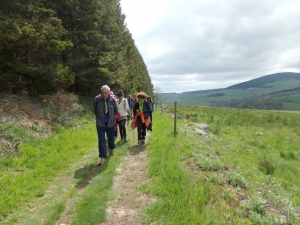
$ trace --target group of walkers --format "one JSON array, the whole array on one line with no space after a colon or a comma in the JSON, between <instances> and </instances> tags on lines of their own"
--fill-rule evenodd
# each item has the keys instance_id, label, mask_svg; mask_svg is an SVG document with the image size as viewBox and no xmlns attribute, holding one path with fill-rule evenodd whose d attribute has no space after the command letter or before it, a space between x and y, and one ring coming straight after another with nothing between
<instances>
[{"instance_id":1,"label":"group of walkers","mask_svg":"<svg viewBox=\"0 0 300 225\"><path fill-rule=\"evenodd\" d=\"M108 86L106 85L101 87L101 94L95 97L94 102L94 113L96 117L96 125L98 137L99 161L96 166L99 166L106 162L107 154L114 155L115 153L115 140L117 137L118 128L119 126L120 141L128 142L128 139L126 129L126 120L128 126L130 118L132 120L131 128L133 129L137 128L138 138L138 144L145 144L146 130L152 131L152 126L153 122L152 117L152 113L154 109L154 104L151 97L142 92L138 93L134 100L131 95L126 99L122 90L119 90L115 96ZM107 136L109 150L106 149L106 138Z\"/></svg>"}]
</instances>

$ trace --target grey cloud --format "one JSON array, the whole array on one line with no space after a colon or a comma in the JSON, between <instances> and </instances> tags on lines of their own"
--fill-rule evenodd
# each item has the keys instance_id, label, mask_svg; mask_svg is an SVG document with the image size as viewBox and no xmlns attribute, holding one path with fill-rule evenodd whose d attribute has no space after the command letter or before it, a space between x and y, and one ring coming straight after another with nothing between
<instances>
[{"instance_id":1,"label":"grey cloud","mask_svg":"<svg viewBox=\"0 0 300 225\"><path fill-rule=\"evenodd\" d=\"M281 72L287 68L300 69L300 57L296 50L300 50L300 13L286 13L285 9L288 3L297 3L297 1L282 1L276 0L270 1L250 0L246 1L234 0L217 0L215 1L190 1L180 2L180 8L174 3L166 13L166 19L151 32L137 40L136 42L146 62L149 72L155 83L170 81L165 86L183 83L184 77L190 75L194 81L200 80L211 81L222 81L229 80L234 81L250 79L265 75L272 71ZM155 43L159 43L168 50L155 57L147 52L147 48Z\"/></svg>"}]
</instances>

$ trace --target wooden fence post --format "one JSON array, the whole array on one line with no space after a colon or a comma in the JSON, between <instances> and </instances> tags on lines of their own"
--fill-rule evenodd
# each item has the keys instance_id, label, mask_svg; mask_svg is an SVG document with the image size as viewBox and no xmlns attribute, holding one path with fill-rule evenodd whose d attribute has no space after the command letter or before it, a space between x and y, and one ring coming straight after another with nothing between
<instances>
[{"instance_id":1,"label":"wooden fence post","mask_svg":"<svg viewBox=\"0 0 300 225\"><path fill-rule=\"evenodd\" d=\"M163 113L163 107L161 102L160 100L160 104L162 113Z\"/></svg>"},{"instance_id":2,"label":"wooden fence post","mask_svg":"<svg viewBox=\"0 0 300 225\"><path fill-rule=\"evenodd\" d=\"M177 103L175 100L174 107L174 133L176 133L177 121L177 114L176 116L177 112Z\"/></svg>"}]
</instances>

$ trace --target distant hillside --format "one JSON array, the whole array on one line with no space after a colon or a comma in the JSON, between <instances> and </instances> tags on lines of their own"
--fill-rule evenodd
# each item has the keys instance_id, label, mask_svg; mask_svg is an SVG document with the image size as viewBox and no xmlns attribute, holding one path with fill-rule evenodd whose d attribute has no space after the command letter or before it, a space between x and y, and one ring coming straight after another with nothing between
<instances>
[{"instance_id":1,"label":"distant hillside","mask_svg":"<svg viewBox=\"0 0 300 225\"><path fill-rule=\"evenodd\" d=\"M225 89L227 88L221 88L219 89L215 89L203 90L199 90L186 92L182 92L182 93L187 94L199 94L206 93L210 93L214 91L226 90Z\"/></svg>"},{"instance_id":2,"label":"distant hillside","mask_svg":"<svg viewBox=\"0 0 300 225\"><path fill-rule=\"evenodd\" d=\"M289 80L294 79L300 79L300 73L284 72L286 73L279 73L268 75L258 78L248 81L237 84L227 87L227 89L237 89L256 88L263 88L263 87L267 88L269 86L265 86L265 85L279 81Z\"/></svg>"},{"instance_id":3,"label":"distant hillside","mask_svg":"<svg viewBox=\"0 0 300 225\"><path fill-rule=\"evenodd\" d=\"M238 108L261 109L292 110L300 110L300 73L285 72L287 73L280 73L268 75L245 82L233 85L229 87L220 89L202 90L179 93L163 93L163 102L167 104L172 104L176 101L178 104L193 105L212 106L219 107Z\"/></svg>"}]
</instances>

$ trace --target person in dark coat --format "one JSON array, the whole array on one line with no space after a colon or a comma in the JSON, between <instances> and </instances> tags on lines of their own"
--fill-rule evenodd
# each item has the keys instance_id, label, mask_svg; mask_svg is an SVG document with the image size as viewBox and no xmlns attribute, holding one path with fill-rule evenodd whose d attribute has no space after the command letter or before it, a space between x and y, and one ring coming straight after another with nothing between
<instances>
[{"instance_id":1,"label":"person in dark coat","mask_svg":"<svg viewBox=\"0 0 300 225\"><path fill-rule=\"evenodd\" d=\"M134 117L136 121L138 134L138 144L142 144L145 143L146 132L147 128L147 120L150 121L150 108L148 103L146 100L146 94L143 92L141 92L137 94L137 100L134 106L133 111Z\"/></svg>"},{"instance_id":2,"label":"person in dark coat","mask_svg":"<svg viewBox=\"0 0 300 225\"><path fill-rule=\"evenodd\" d=\"M105 134L106 134L108 141L109 152L112 156L114 153L115 144L114 139L114 132L116 117L118 113L118 107L116 99L110 95L110 90L109 86L105 85L101 87L101 95L96 96L94 100L94 113L96 117L96 125L98 137L98 142L99 156L100 160L96 165L98 166L102 164L106 161L107 156L106 141Z\"/></svg>"},{"instance_id":3,"label":"person in dark coat","mask_svg":"<svg viewBox=\"0 0 300 225\"><path fill-rule=\"evenodd\" d=\"M148 97L146 98L150 108L150 118L152 125L153 123L152 114L154 110L154 102L153 102L151 97L150 96L146 96Z\"/></svg>"}]
</instances>

